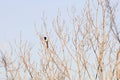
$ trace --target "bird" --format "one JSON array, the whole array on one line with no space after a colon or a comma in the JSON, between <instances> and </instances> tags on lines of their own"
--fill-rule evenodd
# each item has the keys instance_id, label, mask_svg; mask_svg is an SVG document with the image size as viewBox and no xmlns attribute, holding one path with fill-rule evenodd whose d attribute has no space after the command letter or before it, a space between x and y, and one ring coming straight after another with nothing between
<instances>
[{"instance_id":1,"label":"bird","mask_svg":"<svg viewBox=\"0 0 120 80\"><path fill-rule=\"evenodd\" d=\"M46 47L48 48L48 41L46 36L45 35L44 39L46 43Z\"/></svg>"}]
</instances>

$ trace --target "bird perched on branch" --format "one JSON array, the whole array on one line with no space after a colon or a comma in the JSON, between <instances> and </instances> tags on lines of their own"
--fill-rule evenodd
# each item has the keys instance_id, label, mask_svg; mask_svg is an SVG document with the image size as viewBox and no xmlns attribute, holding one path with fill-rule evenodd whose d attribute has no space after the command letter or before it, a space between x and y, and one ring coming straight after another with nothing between
<instances>
[{"instance_id":1,"label":"bird perched on branch","mask_svg":"<svg viewBox=\"0 0 120 80\"><path fill-rule=\"evenodd\" d=\"M47 37L44 37L45 42L46 44L47 49L48 47L48 41Z\"/></svg>"}]
</instances>

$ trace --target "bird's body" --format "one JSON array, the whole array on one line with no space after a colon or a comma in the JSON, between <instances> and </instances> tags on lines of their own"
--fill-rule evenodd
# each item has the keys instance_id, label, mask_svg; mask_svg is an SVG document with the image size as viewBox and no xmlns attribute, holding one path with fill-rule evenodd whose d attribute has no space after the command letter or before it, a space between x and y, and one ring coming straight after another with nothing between
<instances>
[{"instance_id":1,"label":"bird's body","mask_svg":"<svg viewBox=\"0 0 120 80\"><path fill-rule=\"evenodd\" d=\"M46 43L46 47L48 48L48 42L47 37L44 37L44 39Z\"/></svg>"}]
</instances>

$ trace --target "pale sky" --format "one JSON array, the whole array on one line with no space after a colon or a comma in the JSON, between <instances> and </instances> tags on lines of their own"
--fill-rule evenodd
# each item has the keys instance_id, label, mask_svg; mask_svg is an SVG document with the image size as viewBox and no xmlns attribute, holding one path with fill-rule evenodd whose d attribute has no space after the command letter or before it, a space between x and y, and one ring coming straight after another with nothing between
<instances>
[{"instance_id":1,"label":"pale sky","mask_svg":"<svg viewBox=\"0 0 120 80\"><path fill-rule=\"evenodd\" d=\"M45 12L45 14L48 18L50 21L54 19L53 18L57 15L58 9L58 8L63 11L63 15L64 13L67 9L67 8L71 8L74 5L78 7L79 7L83 6L83 2L85 2L85 0L59 0L61 1L57 0L0 0L0 43L2 43L4 41L12 41L17 38L18 38L18 37L20 33L21 30L22 32L22 34L25 39L29 40L33 40L37 37L35 37L35 31L34 26L35 22L36 24L38 28L38 30L41 24L41 21L40 23L42 13Z\"/></svg>"},{"instance_id":2,"label":"pale sky","mask_svg":"<svg viewBox=\"0 0 120 80\"><path fill-rule=\"evenodd\" d=\"M20 31L22 31L22 35L24 39L29 40L34 42L36 40L37 36L35 34L34 24L36 24L37 29L40 29L41 25L41 18L43 11L48 19L48 23L52 23L52 21L57 14L58 10L58 8L60 9L63 15L67 15L67 8L70 9L73 7L71 6L75 6L77 10L76 11L80 12L83 8L81 7L85 7L86 0L54 0L0 0L0 44L4 42L5 41L10 41L10 42L14 40L19 38ZM93 8L96 3L93 1L97 1L96 0L92 0L92 2ZM111 0L112 3L119 0ZM120 13L119 10L119 6L118 9L118 14ZM119 18L118 16L118 20L119 22Z\"/></svg>"}]
</instances>

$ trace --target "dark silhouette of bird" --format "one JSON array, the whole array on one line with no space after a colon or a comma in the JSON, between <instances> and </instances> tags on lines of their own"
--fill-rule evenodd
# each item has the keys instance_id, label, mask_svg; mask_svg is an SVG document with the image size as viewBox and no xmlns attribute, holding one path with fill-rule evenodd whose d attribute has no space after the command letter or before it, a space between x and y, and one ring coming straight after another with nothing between
<instances>
[{"instance_id":1,"label":"dark silhouette of bird","mask_svg":"<svg viewBox=\"0 0 120 80\"><path fill-rule=\"evenodd\" d=\"M48 42L47 37L44 37L44 39L46 43L46 47L48 48Z\"/></svg>"}]
</instances>

